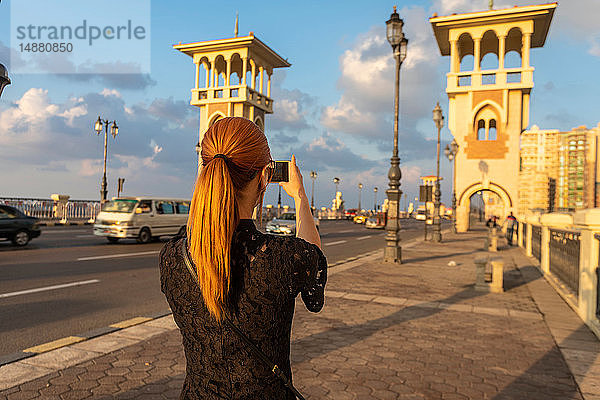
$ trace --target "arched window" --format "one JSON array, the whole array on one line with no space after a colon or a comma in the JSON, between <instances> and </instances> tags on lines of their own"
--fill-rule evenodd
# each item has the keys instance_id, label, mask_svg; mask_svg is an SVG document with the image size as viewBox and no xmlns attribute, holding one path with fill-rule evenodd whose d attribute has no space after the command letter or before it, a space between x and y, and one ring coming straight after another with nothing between
<instances>
[{"instance_id":1,"label":"arched window","mask_svg":"<svg viewBox=\"0 0 600 400\"><path fill-rule=\"evenodd\" d=\"M477 136L477 140L486 140L486 136L485 121L482 119L481 118L478 122Z\"/></svg>"},{"instance_id":2,"label":"arched window","mask_svg":"<svg viewBox=\"0 0 600 400\"><path fill-rule=\"evenodd\" d=\"M495 119L491 119L489 122L488 139L489 140L496 140L497 138L496 121Z\"/></svg>"}]
</instances>

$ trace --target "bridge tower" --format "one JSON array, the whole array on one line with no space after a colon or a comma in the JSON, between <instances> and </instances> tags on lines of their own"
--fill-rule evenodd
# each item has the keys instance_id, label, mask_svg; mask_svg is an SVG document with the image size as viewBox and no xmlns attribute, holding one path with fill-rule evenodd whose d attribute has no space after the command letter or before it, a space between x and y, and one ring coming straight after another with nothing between
<instances>
[{"instance_id":1,"label":"bridge tower","mask_svg":"<svg viewBox=\"0 0 600 400\"><path fill-rule=\"evenodd\" d=\"M250 32L248 36L225 39L174 45L174 48L190 56L195 64L195 85L191 90L192 94L190 104L200 108L200 116L199 143L201 143L204 133L218 119L229 116L238 116L250 119L264 130L265 122L265 115L273 112L273 101L271 97L271 79L274 68L289 67L289 63Z\"/></svg>"},{"instance_id":2,"label":"bridge tower","mask_svg":"<svg viewBox=\"0 0 600 400\"><path fill-rule=\"evenodd\" d=\"M450 57L450 71L447 75L447 93L449 100L449 128L460 148L455 158L455 180L457 231L462 232L469 230L470 198L475 194L487 191L492 192L499 196L503 204L503 219L511 210L517 216L520 156L519 152L520 134L528 127L530 94L533 87L533 68L530 64L530 48L544 45L557 3L546 4L443 16L434 15L430 20L441 54ZM467 64L472 58L472 66Z\"/></svg>"}]
</instances>

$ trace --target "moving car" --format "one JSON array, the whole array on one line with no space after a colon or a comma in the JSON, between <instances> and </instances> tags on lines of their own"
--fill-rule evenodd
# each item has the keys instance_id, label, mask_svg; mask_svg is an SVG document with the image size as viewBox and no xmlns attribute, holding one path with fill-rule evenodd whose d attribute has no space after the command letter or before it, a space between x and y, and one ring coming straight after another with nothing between
<instances>
[{"instance_id":1,"label":"moving car","mask_svg":"<svg viewBox=\"0 0 600 400\"><path fill-rule=\"evenodd\" d=\"M417 210L415 217L416 220L421 220L425 221L427 219L426 216L426 210L422 209L418 209L420 210Z\"/></svg>"},{"instance_id":2,"label":"moving car","mask_svg":"<svg viewBox=\"0 0 600 400\"><path fill-rule=\"evenodd\" d=\"M344 211L344 218L347 220L351 220L357 215L358 209L348 209Z\"/></svg>"},{"instance_id":3,"label":"moving car","mask_svg":"<svg viewBox=\"0 0 600 400\"><path fill-rule=\"evenodd\" d=\"M10 239L15 246L24 246L32 239L40 236L41 232L39 227L37 218L27 216L16 208L8 205L0 205L0 238Z\"/></svg>"},{"instance_id":4,"label":"moving car","mask_svg":"<svg viewBox=\"0 0 600 400\"><path fill-rule=\"evenodd\" d=\"M365 227L369 229L384 229L385 225L385 224L381 219L374 217L370 217L366 220L365 225Z\"/></svg>"},{"instance_id":5,"label":"moving car","mask_svg":"<svg viewBox=\"0 0 600 400\"><path fill-rule=\"evenodd\" d=\"M188 217L190 204L190 200L160 198L138 197L119 197L107 202L103 206L101 211L96 218L93 229L94 235L106 237L109 242L115 243L124 238L134 238L140 243L148 243L153 239L162 236L172 236L185 231Z\"/></svg>"},{"instance_id":6,"label":"moving car","mask_svg":"<svg viewBox=\"0 0 600 400\"><path fill-rule=\"evenodd\" d=\"M296 216L294 212L287 212L278 217L274 218L266 224L266 232L270 234L280 235L287 236L291 236L296 235ZM313 217L318 231L319 229L319 218Z\"/></svg>"},{"instance_id":7,"label":"moving car","mask_svg":"<svg viewBox=\"0 0 600 400\"><path fill-rule=\"evenodd\" d=\"M357 215L353 218L353 222L356 224L364 224L368 217L364 215Z\"/></svg>"}]
</instances>

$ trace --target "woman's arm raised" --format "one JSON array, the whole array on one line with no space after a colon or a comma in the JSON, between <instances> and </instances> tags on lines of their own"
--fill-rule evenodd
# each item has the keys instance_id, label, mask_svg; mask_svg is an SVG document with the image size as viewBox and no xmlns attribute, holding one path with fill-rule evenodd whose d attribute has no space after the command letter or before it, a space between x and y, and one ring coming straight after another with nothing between
<instances>
[{"instance_id":1,"label":"woman's arm raised","mask_svg":"<svg viewBox=\"0 0 600 400\"><path fill-rule=\"evenodd\" d=\"M302 176L299 169L296 164L295 156L293 154L289 166L289 182L281 182L280 184L289 196L294 197L296 213L296 236L303 239L308 242L316 245L321 249L321 240L313 219L308 200L304 189Z\"/></svg>"}]
</instances>

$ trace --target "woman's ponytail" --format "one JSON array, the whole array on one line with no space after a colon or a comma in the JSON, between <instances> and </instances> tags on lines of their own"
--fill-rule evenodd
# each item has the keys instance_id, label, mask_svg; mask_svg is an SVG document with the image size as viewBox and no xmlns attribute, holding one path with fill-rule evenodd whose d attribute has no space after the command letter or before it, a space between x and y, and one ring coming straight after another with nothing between
<instances>
[{"instance_id":1,"label":"woman's ponytail","mask_svg":"<svg viewBox=\"0 0 600 400\"><path fill-rule=\"evenodd\" d=\"M188 251L196 266L198 279L205 305L211 314L220 321L228 306L231 271L230 252L233 234L239 222L239 217L236 200L236 191L243 188L270 160L270 154L264 133L251 121L241 118L226 118L215 123L206 133L202 145L203 166L197 179L191 204L187 227Z\"/></svg>"}]
</instances>

